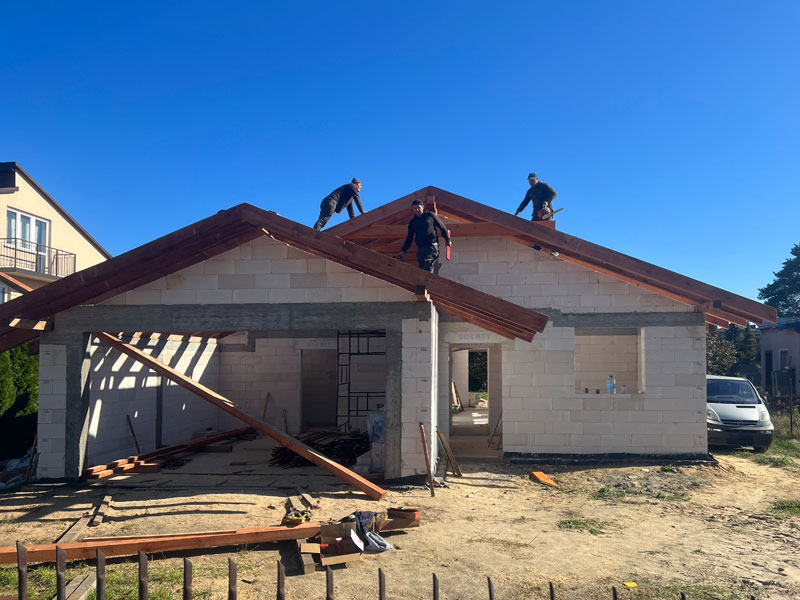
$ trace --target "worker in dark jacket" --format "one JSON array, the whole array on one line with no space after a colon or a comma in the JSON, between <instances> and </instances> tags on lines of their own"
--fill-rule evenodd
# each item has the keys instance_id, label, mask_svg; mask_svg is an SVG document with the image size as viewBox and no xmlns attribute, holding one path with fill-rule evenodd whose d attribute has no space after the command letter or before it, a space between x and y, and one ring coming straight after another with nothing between
<instances>
[{"instance_id":1,"label":"worker in dark jacket","mask_svg":"<svg viewBox=\"0 0 800 600\"><path fill-rule=\"evenodd\" d=\"M523 200L516 211L515 216L522 212L530 201L533 205L533 210L532 221L551 220L553 215L553 201L557 195L555 191L549 184L539 181L537 174L533 171L528 177L530 187L527 191Z\"/></svg>"},{"instance_id":2,"label":"worker in dark jacket","mask_svg":"<svg viewBox=\"0 0 800 600\"><path fill-rule=\"evenodd\" d=\"M447 246L451 246L450 236L442 221L433 213L425 211L423 201L417 199L412 202L412 208L414 215L408 225L408 233L400 253L394 257L403 260L403 255L409 248L413 239L416 243L418 267L427 271L434 272L434 267L439 256L437 227L441 232Z\"/></svg>"},{"instance_id":3,"label":"worker in dark jacket","mask_svg":"<svg viewBox=\"0 0 800 600\"><path fill-rule=\"evenodd\" d=\"M323 199L320 205L320 215L313 227L317 230L321 230L332 216L334 213L340 213L346 208L350 219L355 217L353 206L353 200L362 215L364 211L359 194L362 187L361 181L357 178L353 178L351 182L341 186L333 191Z\"/></svg>"}]
</instances>

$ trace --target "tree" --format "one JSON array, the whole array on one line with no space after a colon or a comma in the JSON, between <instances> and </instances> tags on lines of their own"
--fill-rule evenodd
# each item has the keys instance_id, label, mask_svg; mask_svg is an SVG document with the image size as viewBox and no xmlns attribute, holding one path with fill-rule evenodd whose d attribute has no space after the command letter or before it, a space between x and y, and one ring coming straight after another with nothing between
<instances>
[{"instance_id":1,"label":"tree","mask_svg":"<svg viewBox=\"0 0 800 600\"><path fill-rule=\"evenodd\" d=\"M0 417L14 406L17 397L11 358L9 352L2 352L0 355Z\"/></svg>"},{"instance_id":2,"label":"tree","mask_svg":"<svg viewBox=\"0 0 800 600\"><path fill-rule=\"evenodd\" d=\"M725 334L709 331L707 334L707 373L713 375L729 375L731 370L736 362L737 355L735 343L725 338Z\"/></svg>"},{"instance_id":3,"label":"tree","mask_svg":"<svg viewBox=\"0 0 800 600\"><path fill-rule=\"evenodd\" d=\"M758 298L777 308L779 316L800 316L800 244L796 244L791 251L791 257L784 261L782 269L774 274L775 278L771 284L759 289Z\"/></svg>"},{"instance_id":4,"label":"tree","mask_svg":"<svg viewBox=\"0 0 800 600\"><path fill-rule=\"evenodd\" d=\"M469 392L483 392L487 391L488 372L487 367L487 351L468 351L469 377Z\"/></svg>"}]
</instances>

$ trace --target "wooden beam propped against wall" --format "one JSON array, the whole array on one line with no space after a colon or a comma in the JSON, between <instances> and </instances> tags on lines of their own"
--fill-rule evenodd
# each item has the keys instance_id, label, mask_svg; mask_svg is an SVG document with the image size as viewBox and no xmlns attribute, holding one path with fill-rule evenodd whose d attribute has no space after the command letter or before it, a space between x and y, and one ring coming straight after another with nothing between
<instances>
[{"instance_id":1,"label":"wooden beam propped against wall","mask_svg":"<svg viewBox=\"0 0 800 600\"><path fill-rule=\"evenodd\" d=\"M383 489L285 433L249 415L235 406L232 401L182 374L149 355L108 333L99 332L94 334L102 341L218 407L243 422L270 437L307 460L319 466L362 491L372 498L378 500L388 493Z\"/></svg>"}]
</instances>

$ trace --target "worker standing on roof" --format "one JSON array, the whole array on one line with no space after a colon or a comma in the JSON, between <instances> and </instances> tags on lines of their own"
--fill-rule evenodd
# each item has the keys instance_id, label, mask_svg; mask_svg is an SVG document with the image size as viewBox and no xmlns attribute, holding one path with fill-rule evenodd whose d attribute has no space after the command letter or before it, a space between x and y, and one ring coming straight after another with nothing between
<instances>
[{"instance_id":1,"label":"worker standing on roof","mask_svg":"<svg viewBox=\"0 0 800 600\"><path fill-rule=\"evenodd\" d=\"M553 216L553 201L557 195L555 191L549 184L539 181L537 174L532 171L528 176L530 187L527 191L523 200L516 211L515 216L522 212L529 202L532 202L533 208L532 221L551 220Z\"/></svg>"},{"instance_id":2,"label":"worker standing on roof","mask_svg":"<svg viewBox=\"0 0 800 600\"><path fill-rule=\"evenodd\" d=\"M441 231L447 246L451 246L450 236L446 228L438 216L433 213L424 210L424 204L422 200L417 199L412 202L413 217L408 225L408 233L400 253L394 257L402 261L404 253L409 249L413 239L416 243L418 267L429 272L434 272L434 268L439 255L439 241L436 229Z\"/></svg>"},{"instance_id":3,"label":"worker standing on roof","mask_svg":"<svg viewBox=\"0 0 800 600\"><path fill-rule=\"evenodd\" d=\"M340 213L346 208L350 219L355 217L353 206L353 200L362 215L365 212L363 208L359 193L362 187L360 179L354 177L350 183L338 187L322 200L320 207L320 215L313 227L317 230L321 230L332 216L334 213Z\"/></svg>"}]
</instances>

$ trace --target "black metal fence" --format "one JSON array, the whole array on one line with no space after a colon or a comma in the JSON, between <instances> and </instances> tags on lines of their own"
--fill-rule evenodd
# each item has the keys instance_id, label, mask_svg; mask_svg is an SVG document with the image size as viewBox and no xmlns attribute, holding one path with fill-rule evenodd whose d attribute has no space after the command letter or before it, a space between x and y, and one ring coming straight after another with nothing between
<instances>
[{"instance_id":1,"label":"black metal fence","mask_svg":"<svg viewBox=\"0 0 800 600\"><path fill-rule=\"evenodd\" d=\"M0 267L17 269L57 277L65 277L75 272L76 264L76 254L18 238L0 238Z\"/></svg>"},{"instance_id":2,"label":"black metal fence","mask_svg":"<svg viewBox=\"0 0 800 600\"><path fill-rule=\"evenodd\" d=\"M17 542L18 593L18 600L27 600L28 567L27 552L25 546ZM61 547L56 546L56 577L57 589L56 600L67 600L66 561L66 553ZM96 600L106 600L106 571L105 556L102 551L96 550ZM148 560L146 554L140 551L138 555L138 600L148 600ZM183 558L183 575L182 596L183 600L191 600L193 596L193 565L189 559ZM228 600L237 600L237 568L235 560L228 558ZM285 569L282 561L277 561L277 576L275 596L276 600L286 600ZM325 600L335 600L334 591L334 571L329 567L326 567L326 583ZM383 571L378 568L378 600L387 600L387 581ZM491 578L487 577L487 590L483 593L475 593L473 598L486 597L490 600L495 600L494 587ZM432 585L431 592L433 600L439 600L440 596L439 580L435 572L432 576ZM566 595L558 596L553 582L548 583L549 600L568 597ZM619 594L616 587L612 587L605 597L618 600ZM685 593L681 592L679 596L680 600L687 600ZM753 595L750 600L756 600Z\"/></svg>"},{"instance_id":3,"label":"black metal fence","mask_svg":"<svg viewBox=\"0 0 800 600\"><path fill-rule=\"evenodd\" d=\"M800 396L767 396L765 402L770 414L773 423L784 419L788 421L788 433L793 436L797 428L800 424Z\"/></svg>"}]
</instances>

